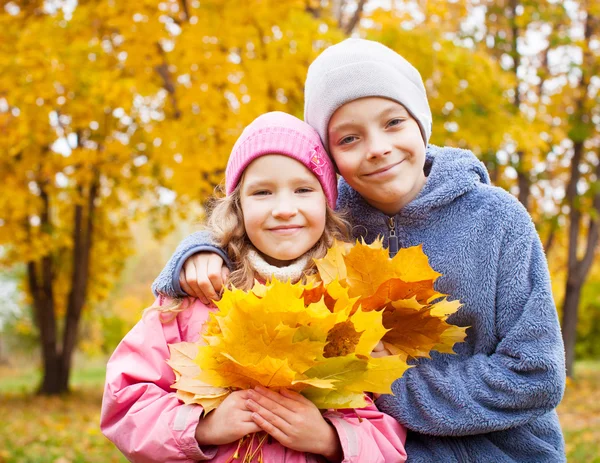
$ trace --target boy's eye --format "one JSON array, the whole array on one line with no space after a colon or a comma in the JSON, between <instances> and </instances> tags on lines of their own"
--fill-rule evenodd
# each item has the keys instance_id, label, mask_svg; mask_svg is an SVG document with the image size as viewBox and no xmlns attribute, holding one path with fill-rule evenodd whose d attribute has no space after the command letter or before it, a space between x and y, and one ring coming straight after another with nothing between
<instances>
[{"instance_id":1,"label":"boy's eye","mask_svg":"<svg viewBox=\"0 0 600 463\"><path fill-rule=\"evenodd\" d=\"M395 118L391 120L387 123L388 128L389 127L393 127L398 125L402 123L403 121L404 120L399 118Z\"/></svg>"},{"instance_id":2,"label":"boy's eye","mask_svg":"<svg viewBox=\"0 0 600 463\"><path fill-rule=\"evenodd\" d=\"M347 136L340 140L339 144L342 145L349 144L353 142L358 138L354 136Z\"/></svg>"}]
</instances>

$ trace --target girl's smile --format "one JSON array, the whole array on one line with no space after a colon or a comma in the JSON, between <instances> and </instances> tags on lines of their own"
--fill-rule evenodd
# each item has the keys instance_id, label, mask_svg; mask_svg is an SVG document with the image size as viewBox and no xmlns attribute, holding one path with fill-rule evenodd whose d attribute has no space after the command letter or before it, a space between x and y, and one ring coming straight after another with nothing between
<instances>
[{"instance_id":1,"label":"girl's smile","mask_svg":"<svg viewBox=\"0 0 600 463\"><path fill-rule=\"evenodd\" d=\"M283 226L274 227L269 229L271 232L282 235L292 235L299 231L303 229L303 227L302 226L290 225L281 225Z\"/></svg>"}]
</instances>

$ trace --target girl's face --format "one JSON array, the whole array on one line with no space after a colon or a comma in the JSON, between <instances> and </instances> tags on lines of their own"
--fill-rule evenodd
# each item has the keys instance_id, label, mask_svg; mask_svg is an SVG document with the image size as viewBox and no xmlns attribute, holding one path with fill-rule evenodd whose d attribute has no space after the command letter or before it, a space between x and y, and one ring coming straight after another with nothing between
<instances>
[{"instance_id":1,"label":"girl's face","mask_svg":"<svg viewBox=\"0 0 600 463\"><path fill-rule=\"evenodd\" d=\"M304 254L314 246L321 237L325 229L326 213L326 199L319 181L306 167L299 162L287 156L274 154L258 157L245 170L240 191L244 225L249 239L271 265L283 266Z\"/></svg>"},{"instance_id":2,"label":"girl's face","mask_svg":"<svg viewBox=\"0 0 600 463\"><path fill-rule=\"evenodd\" d=\"M329 150L336 163L340 173L352 188L356 190L370 204L389 215L395 214L418 195L425 183L426 179L423 170L425 159L425 146L418 124L401 104L394 101L378 97L368 97L355 100L340 107L334 114L330 120L328 128Z\"/></svg>"}]
</instances>

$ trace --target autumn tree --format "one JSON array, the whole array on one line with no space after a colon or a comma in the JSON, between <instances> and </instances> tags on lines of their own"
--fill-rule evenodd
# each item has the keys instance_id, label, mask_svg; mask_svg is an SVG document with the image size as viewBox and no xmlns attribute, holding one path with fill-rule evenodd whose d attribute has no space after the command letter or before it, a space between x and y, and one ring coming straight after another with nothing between
<instances>
[{"instance_id":1,"label":"autumn tree","mask_svg":"<svg viewBox=\"0 0 600 463\"><path fill-rule=\"evenodd\" d=\"M574 17L574 27L569 30L569 51L578 50L580 59L570 58L568 62L567 79L554 99L557 112L563 115L562 123L567 131L569 143L565 150L570 162L566 175L565 203L568 208L568 246L566 284L562 309L562 324L567 360L567 373L572 376L575 357L575 346L577 333L578 315L582 291L597 253L599 234L600 195L600 103L597 96L600 86L597 77L600 71L600 51L597 45L600 38L600 2L594 0L577 2L577 9L572 13Z\"/></svg>"},{"instance_id":2,"label":"autumn tree","mask_svg":"<svg viewBox=\"0 0 600 463\"><path fill-rule=\"evenodd\" d=\"M243 126L262 111L280 109L300 114L302 106L302 84L308 63L324 47L342 36L333 25L308 13L304 2L252 1L248 2L151 0L142 3L92 0L80 1L71 11L65 3L59 10L46 2L4 2L0 18L0 81L0 170L3 180L0 190L0 238L2 266L25 264L27 286L40 339L44 375L39 391L50 394L66 392L83 309L106 297L130 250L130 222L149 216L157 234L172 226L192 201L203 201L221 179L228 151Z\"/></svg>"}]
</instances>

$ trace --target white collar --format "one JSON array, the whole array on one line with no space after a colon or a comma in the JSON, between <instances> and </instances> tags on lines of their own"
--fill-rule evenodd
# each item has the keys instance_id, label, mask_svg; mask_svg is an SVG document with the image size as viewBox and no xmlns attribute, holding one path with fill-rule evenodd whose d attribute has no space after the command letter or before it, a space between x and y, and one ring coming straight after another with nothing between
<instances>
[{"instance_id":1,"label":"white collar","mask_svg":"<svg viewBox=\"0 0 600 463\"><path fill-rule=\"evenodd\" d=\"M271 280L273 277L280 281L286 281L290 280L294 283L300 280L309 261L310 257L306 253L295 260L290 265L283 267L274 266L265 261L263 257L255 250L251 249L248 253L247 257L254 270L259 276L267 281Z\"/></svg>"}]
</instances>

